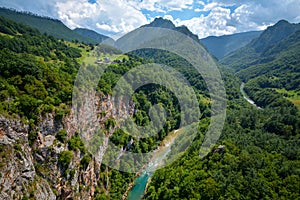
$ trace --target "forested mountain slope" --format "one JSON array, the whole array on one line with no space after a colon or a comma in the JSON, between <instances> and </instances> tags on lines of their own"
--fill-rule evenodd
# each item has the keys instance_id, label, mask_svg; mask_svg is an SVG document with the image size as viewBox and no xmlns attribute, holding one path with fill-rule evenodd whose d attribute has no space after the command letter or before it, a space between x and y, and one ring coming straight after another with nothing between
<instances>
[{"instance_id":1,"label":"forested mountain slope","mask_svg":"<svg viewBox=\"0 0 300 200\"><path fill-rule=\"evenodd\" d=\"M300 166L299 141L300 127L299 112L295 106L284 98L276 99L272 105L264 106L264 109L258 109L245 101L239 92L241 81L238 77L235 77L230 69L220 67L226 86L228 102L227 113L227 119L220 140L209 155L203 158L199 156L199 151L209 124L209 115L204 115L199 124L198 134L191 146L176 162L165 168L156 171L147 187L145 199L260 199L293 199L299 196L299 186L294 187L296 182L300 180L298 170ZM184 74L195 89L197 93L204 96L208 94L201 76L191 69L186 61L179 59L170 53L156 50L139 50L134 54L146 58L151 58L153 62L165 64L172 66L177 70ZM165 22L162 26L167 27L174 27L169 23ZM261 94L260 97L269 98L268 94ZM159 27L159 24L155 23L155 27ZM292 49L289 44L287 49ZM278 39L272 39L272 43ZM270 51L269 55L274 54ZM277 51L275 47L273 52Z\"/></svg>"},{"instance_id":2,"label":"forested mountain slope","mask_svg":"<svg viewBox=\"0 0 300 200\"><path fill-rule=\"evenodd\" d=\"M239 91L240 81L229 72L223 69L228 97L227 119L220 139L212 152L207 156L203 158L199 158L199 150L203 139L202 135L206 133L209 122L201 121L200 124L199 135L185 154L180 157L176 162L165 168L159 170L155 172L147 189L145 199L247 199L291 199L298 198L300 189L297 183L300 179L299 169L300 165L299 142L300 127L299 112L293 105L287 105L283 104L263 109L258 109L246 102L237 91Z\"/></svg>"},{"instance_id":3,"label":"forested mountain slope","mask_svg":"<svg viewBox=\"0 0 300 200\"><path fill-rule=\"evenodd\" d=\"M83 44L77 44L64 41L59 41L53 37L42 34L37 30L1 17L0 30L0 36L1 44L0 49L1 65L0 83L1 88L0 95L1 99L0 108L0 145L1 163L0 168L1 198L33 198L42 199L69 198L120 199L134 176L134 174L124 173L110 168L95 161L90 153L83 144L80 134L74 127L77 122L70 110L71 105L73 84L81 62L88 68L93 68L98 58L87 52L93 48ZM148 152L154 150L168 133L178 127L180 115L178 102L171 91L161 86L153 84L142 87L134 94L134 107L122 107L122 111L106 110L112 102L111 96L112 90L119 78L137 65L149 63L150 61L129 54L120 62L112 62L99 81L98 88L99 95L98 100L100 102L98 119L103 131L113 130L110 140L117 146L126 150L130 141L134 141L128 150L134 152ZM134 122L142 127L150 123L150 118L148 112L153 104L164 106L168 114L167 122L160 132L149 138L135 139L118 127L111 129L110 124L114 124L114 119L126 112L133 113ZM201 94L205 87L200 78L191 76L195 85L199 90L199 100L201 97L201 112L209 109L207 97L203 98ZM174 60L173 65L179 67L184 64L173 55ZM144 77L135 77L137 81ZM209 117L208 112L202 117ZM25 166L19 164L26 162ZM82 57L88 58L86 61Z\"/></svg>"}]
</instances>

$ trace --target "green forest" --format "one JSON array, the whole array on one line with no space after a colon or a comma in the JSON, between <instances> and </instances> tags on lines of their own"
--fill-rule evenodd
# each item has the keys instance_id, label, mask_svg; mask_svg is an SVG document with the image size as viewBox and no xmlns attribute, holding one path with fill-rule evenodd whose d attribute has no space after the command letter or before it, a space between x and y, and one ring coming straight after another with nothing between
<instances>
[{"instance_id":1,"label":"green forest","mask_svg":"<svg viewBox=\"0 0 300 200\"><path fill-rule=\"evenodd\" d=\"M81 56L80 50L70 47L64 43L55 39L53 36L49 36L45 34L41 34L36 30L20 24L18 24L0 17L0 27L1 33L0 42L1 50L0 54L1 62L0 66L1 72L1 90L0 94L1 100L0 109L2 114L17 115L21 117L25 120L36 122L40 114L52 112L56 112L58 117L63 117L69 109L67 105L71 103L72 87L79 65L76 59Z\"/></svg>"},{"instance_id":2,"label":"green forest","mask_svg":"<svg viewBox=\"0 0 300 200\"><path fill-rule=\"evenodd\" d=\"M144 199L196 199L299 199L300 193L300 62L299 54L300 46L300 35L299 26L281 22L276 25L282 29L284 33L279 33L270 28L247 46L230 54L217 64L226 87L227 101L226 121L220 139L211 152L203 158L199 158L199 151L210 122L211 114L210 96L204 80L198 72L185 60L172 53L160 50L144 49L126 54L126 58L110 63L98 83L97 90L101 95L111 95L119 79L127 72L142 64L158 63L167 65L179 72L188 80L196 94L201 115L197 135L188 149L173 163L154 172L146 188ZM53 113L56 120L62 122L71 111L73 85L78 71L88 52L97 51L97 47L78 42L71 42L56 38L48 33L40 33L37 29L0 17L0 115L12 119L18 119L30 127L27 139L33 152L37 152L38 124L43 116L48 113ZM137 139L127 150L136 153L145 153L155 150L166 136L179 127L181 109L174 93L167 88L156 84L149 84L137 89L132 97L135 107L133 122L140 126L148 126L151 121L149 114L152 105L156 104L164 108L167 114L164 126L155 136ZM55 145L68 147L55 158L63 175L62 179L69 187L78 170L85 172L94 158L88 151L78 132L74 135L70 135L63 129L55 133ZM121 199L129 185L134 179L135 174L121 172L102 164L99 168L98 179L92 199L102 200L109 199ZM122 129L116 128L110 139L117 147L126 149L132 137ZM34 167L40 179L51 175L50 161L35 161ZM246 102L240 92L240 85L245 82L245 92L261 109ZM0 145L0 172L5 164L5 150L9 150L8 146ZM112 54L121 52L109 47L99 46L98 52L108 51ZM64 195L58 192L54 184L48 181L58 199L67 199ZM109 118L104 125L107 132L115 123L113 118ZM72 168L70 164L77 153L79 157L78 168ZM23 199L34 199L34 195L28 195L24 192ZM79 190L89 190L89 186L85 186L82 181ZM53 147L49 147L47 151L49 155L54 155ZM15 144L14 151L21 151L20 144ZM134 78L142 83L143 74ZM155 112L153 118L161 118L160 114ZM220 145L225 148L221 151L217 150ZM267 41L261 46L260 40ZM94 62L84 64L94 66ZM242 53L244 59L238 59ZM181 31L186 32L184 27Z\"/></svg>"}]
</instances>

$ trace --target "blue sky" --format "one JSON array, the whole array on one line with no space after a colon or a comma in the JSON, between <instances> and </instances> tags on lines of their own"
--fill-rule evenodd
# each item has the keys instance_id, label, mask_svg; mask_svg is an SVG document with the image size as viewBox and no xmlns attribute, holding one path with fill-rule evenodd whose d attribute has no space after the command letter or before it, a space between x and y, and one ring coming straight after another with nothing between
<instances>
[{"instance_id":1,"label":"blue sky","mask_svg":"<svg viewBox=\"0 0 300 200\"><path fill-rule=\"evenodd\" d=\"M24 11L29 11L34 13L59 19L71 28L82 27L92 29L98 32L111 36L118 34L124 34L144 24L151 22L154 18L160 16L172 20L175 25L184 25L201 38L213 35L220 35L229 34L254 30L264 30L267 26L272 25L281 19L285 19L291 22L300 22L300 0L287 0L283 1L273 0L180 0L90 0L35 0L33 4L31 0L0 0L0 6L12 8Z\"/></svg>"}]
</instances>

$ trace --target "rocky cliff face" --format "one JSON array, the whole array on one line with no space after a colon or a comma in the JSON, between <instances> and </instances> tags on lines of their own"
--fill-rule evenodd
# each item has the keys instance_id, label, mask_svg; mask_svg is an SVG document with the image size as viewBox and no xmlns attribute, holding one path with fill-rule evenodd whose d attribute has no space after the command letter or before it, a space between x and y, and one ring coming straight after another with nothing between
<instances>
[{"instance_id":1,"label":"rocky cliff face","mask_svg":"<svg viewBox=\"0 0 300 200\"><path fill-rule=\"evenodd\" d=\"M37 175L35 167L34 157L34 153L32 149L29 145L28 138L28 127L16 120L8 119L0 116L0 169L1 173L0 184L0 191L1 189L0 199L20 199L26 196L29 197L34 197L37 199L56 199L56 197L47 181Z\"/></svg>"},{"instance_id":2,"label":"rocky cliff face","mask_svg":"<svg viewBox=\"0 0 300 200\"><path fill-rule=\"evenodd\" d=\"M25 125L18 120L0 116L0 199L24 199L28 198L41 199L55 199L59 197L62 199L92 199L100 176L100 170L101 160L93 158L86 160L88 153L83 149L78 148L74 149L70 149L69 140L78 132L88 135L92 133L91 127L96 127L100 128L104 126L107 119L112 117L117 118L127 115L132 115L134 110L134 105L126 106L120 99L118 106L114 106L115 99L110 96L98 96L90 101L85 101L85 104L77 108L79 112L78 111L75 115L73 111L62 119L56 119L54 113L49 113L40 117L40 122L37 127L33 130L27 125ZM65 166L60 158L62 152L67 152L71 154L71 160ZM57 133L61 130L66 130L66 137L64 141L58 140ZM105 145L106 141L103 141L101 154L105 153ZM87 113L91 113L89 120L78 116L88 116ZM87 123L95 123L95 126L89 126ZM110 135L107 135L107 141Z\"/></svg>"}]
</instances>

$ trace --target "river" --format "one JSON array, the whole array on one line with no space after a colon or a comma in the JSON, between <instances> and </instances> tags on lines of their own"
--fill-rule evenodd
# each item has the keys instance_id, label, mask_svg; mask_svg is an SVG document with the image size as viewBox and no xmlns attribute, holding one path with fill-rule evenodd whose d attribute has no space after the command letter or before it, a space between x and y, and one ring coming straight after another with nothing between
<instances>
[{"instance_id":1,"label":"river","mask_svg":"<svg viewBox=\"0 0 300 200\"><path fill-rule=\"evenodd\" d=\"M256 107L256 108L261 109L262 109L262 108L256 105L254 101L250 99L244 90L245 84L243 81L240 87L240 91L243 96L244 99L248 102Z\"/></svg>"},{"instance_id":2,"label":"river","mask_svg":"<svg viewBox=\"0 0 300 200\"><path fill-rule=\"evenodd\" d=\"M128 195L126 199L129 200L140 200L143 198L147 183L149 179L153 174L156 169L162 164L165 157L167 156L171 149L172 144L177 136L178 136L179 131L175 129L175 131L164 139L162 143L155 152L154 155L148 165L142 173L134 180L134 184Z\"/></svg>"},{"instance_id":3,"label":"river","mask_svg":"<svg viewBox=\"0 0 300 200\"><path fill-rule=\"evenodd\" d=\"M144 171L142 174L135 179L133 188L130 191L128 195L127 200L141 200L143 198L145 189L149 178L151 177L152 173L149 173Z\"/></svg>"}]
</instances>

